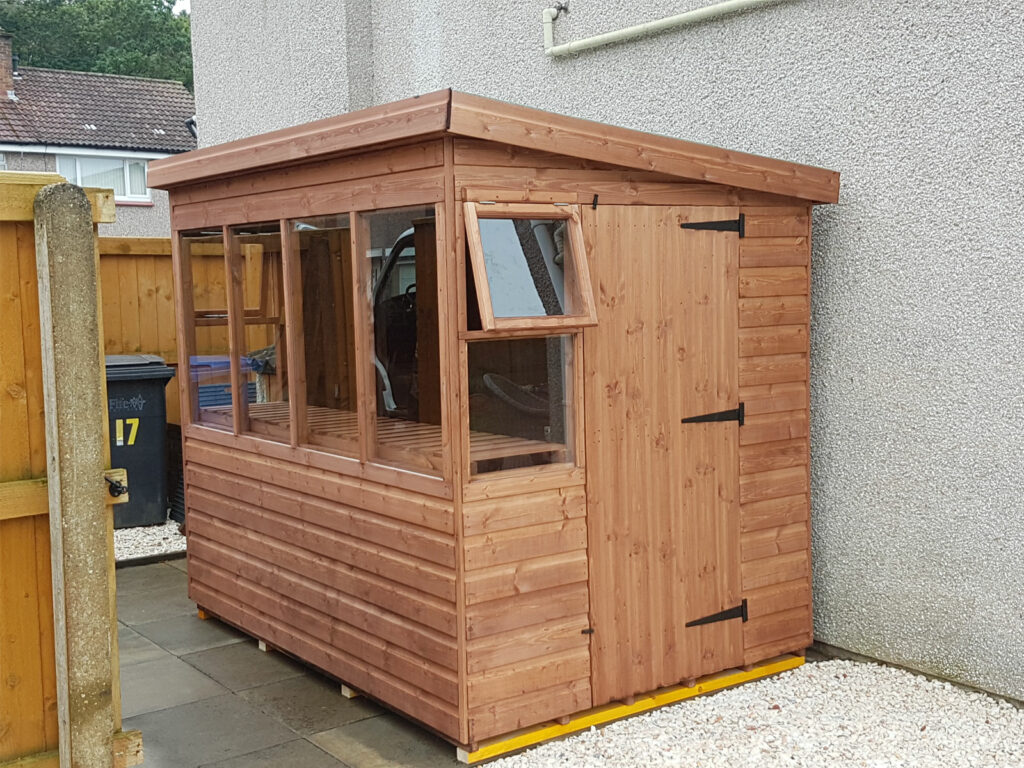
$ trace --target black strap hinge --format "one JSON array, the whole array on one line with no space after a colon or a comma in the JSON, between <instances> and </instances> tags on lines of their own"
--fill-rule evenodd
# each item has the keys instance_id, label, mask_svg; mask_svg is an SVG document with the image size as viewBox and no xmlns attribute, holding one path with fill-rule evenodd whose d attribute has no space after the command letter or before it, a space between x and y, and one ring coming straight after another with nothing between
<instances>
[{"instance_id":1,"label":"black strap hinge","mask_svg":"<svg viewBox=\"0 0 1024 768\"><path fill-rule=\"evenodd\" d=\"M682 419L682 423L721 422L737 420L740 426L744 426L745 414L745 407L743 402L739 402L738 408L734 409L710 413Z\"/></svg>"},{"instance_id":2,"label":"black strap hinge","mask_svg":"<svg viewBox=\"0 0 1024 768\"><path fill-rule=\"evenodd\" d=\"M691 627L709 624L737 618L741 618L743 622L748 621L747 600L743 599L740 605L732 608L726 609L717 613L706 616L687 623L685 627Z\"/></svg>"},{"instance_id":3,"label":"black strap hinge","mask_svg":"<svg viewBox=\"0 0 1024 768\"><path fill-rule=\"evenodd\" d=\"M733 220L682 223L680 228L694 230L704 230L728 232L737 232L740 238L745 237L745 215L740 213L738 218Z\"/></svg>"},{"instance_id":4,"label":"black strap hinge","mask_svg":"<svg viewBox=\"0 0 1024 768\"><path fill-rule=\"evenodd\" d=\"M581 634L587 635L591 635L595 632L593 628L586 628L581 630Z\"/></svg>"}]
</instances>

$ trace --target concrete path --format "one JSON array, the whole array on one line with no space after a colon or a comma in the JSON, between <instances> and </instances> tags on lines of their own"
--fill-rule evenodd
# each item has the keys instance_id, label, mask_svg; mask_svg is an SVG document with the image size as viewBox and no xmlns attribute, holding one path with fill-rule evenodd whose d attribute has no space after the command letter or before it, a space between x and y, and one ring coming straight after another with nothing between
<instances>
[{"instance_id":1,"label":"concrete path","mask_svg":"<svg viewBox=\"0 0 1024 768\"><path fill-rule=\"evenodd\" d=\"M215 620L198 620L195 605L188 600L184 559L123 569L117 571L119 630L124 728L142 730L146 768L389 768L397 766L432 768L457 765L453 746L364 699L344 699L336 682L277 653L260 653L254 640Z\"/></svg>"}]
</instances>

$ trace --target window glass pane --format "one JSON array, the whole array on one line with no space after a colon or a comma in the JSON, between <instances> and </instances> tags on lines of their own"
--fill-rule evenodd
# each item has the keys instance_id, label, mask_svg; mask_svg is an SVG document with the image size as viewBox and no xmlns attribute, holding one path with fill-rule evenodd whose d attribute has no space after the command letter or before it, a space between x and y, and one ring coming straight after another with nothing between
<instances>
[{"instance_id":1,"label":"window glass pane","mask_svg":"<svg viewBox=\"0 0 1024 768\"><path fill-rule=\"evenodd\" d=\"M128 162L129 194L135 196L144 196L147 194L146 181L146 161L141 161L133 160Z\"/></svg>"},{"instance_id":2,"label":"window glass pane","mask_svg":"<svg viewBox=\"0 0 1024 768\"><path fill-rule=\"evenodd\" d=\"M247 418L243 420L243 430L286 442L290 440L290 422L285 334L283 279L280 227L278 222L254 224L230 228L232 268L232 279L240 290L244 315L243 346L239 361L242 371Z\"/></svg>"},{"instance_id":3,"label":"window glass pane","mask_svg":"<svg viewBox=\"0 0 1024 768\"><path fill-rule=\"evenodd\" d=\"M573 461L572 337L566 335L541 338L476 341L468 344L470 456L472 473L478 473Z\"/></svg>"},{"instance_id":4,"label":"window glass pane","mask_svg":"<svg viewBox=\"0 0 1024 768\"><path fill-rule=\"evenodd\" d=\"M302 306L308 439L311 443L336 448L353 455L358 452L356 408L356 387L351 248L349 221L347 214L312 218L290 222L295 252L299 257L302 287Z\"/></svg>"},{"instance_id":5,"label":"window glass pane","mask_svg":"<svg viewBox=\"0 0 1024 768\"><path fill-rule=\"evenodd\" d=\"M194 320L194 335L188 342L192 412L192 421L230 429L232 425L232 399L229 360L226 283L222 233L219 227L205 230L194 230L181 233L181 254L190 266Z\"/></svg>"},{"instance_id":6,"label":"window glass pane","mask_svg":"<svg viewBox=\"0 0 1024 768\"><path fill-rule=\"evenodd\" d=\"M116 196L124 196L126 192L125 188L124 161L119 158L97 157L80 157L79 162L81 177L79 184L84 187L112 188Z\"/></svg>"},{"instance_id":7,"label":"window glass pane","mask_svg":"<svg viewBox=\"0 0 1024 768\"><path fill-rule=\"evenodd\" d=\"M425 470L439 471L441 467L441 414L435 210L431 207L382 211L361 216L368 245L367 253L374 342L373 347L376 393L377 436L374 449L376 457Z\"/></svg>"},{"instance_id":8,"label":"window glass pane","mask_svg":"<svg viewBox=\"0 0 1024 768\"><path fill-rule=\"evenodd\" d=\"M78 184L77 175L77 166L75 157L59 155L57 157L57 172L71 183Z\"/></svg>"},{"instance_id":9,"label":"window glass pane","mask_svg":"<svg viewBox=\"0 0 1024 768\"><path fill-rule=\"evenodd\" d=\"M480 218L479 225L484 260L494 317L498 318L572 315L581 311L574 296L573 260L569 252L570 244L566 219L545 219Z\"/></svg>"}]
</instances>

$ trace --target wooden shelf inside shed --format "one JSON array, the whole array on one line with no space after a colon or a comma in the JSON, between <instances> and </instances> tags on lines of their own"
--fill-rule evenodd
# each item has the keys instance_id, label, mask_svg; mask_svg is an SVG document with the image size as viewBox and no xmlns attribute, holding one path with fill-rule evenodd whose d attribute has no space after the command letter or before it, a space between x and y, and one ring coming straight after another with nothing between
<instances>
[{"instance_id":1,"label":"wooden shelf inside shed","mask_svg":"<svg viewBox=\"0 0 1024 768\"><path fill-rule=\"evenodd\" d=\"M431 424L379 416L377 420L377 438L381 448L387 451L399 451L407 458L424 457L430 466L438 465L442 458L442 433L440 425ZM565 453L565 445L523 438L476 431L470 431L470 462L547 453ZM314 406L308 406L307 421L311 436L331 439L355 445L358 437L357 413ZM286 400L276 402L247 404L251 432L286 440L288 436L289 404ZM231 426L231 405L203 407L204 419Z\"/></svg>"}]
</instances>

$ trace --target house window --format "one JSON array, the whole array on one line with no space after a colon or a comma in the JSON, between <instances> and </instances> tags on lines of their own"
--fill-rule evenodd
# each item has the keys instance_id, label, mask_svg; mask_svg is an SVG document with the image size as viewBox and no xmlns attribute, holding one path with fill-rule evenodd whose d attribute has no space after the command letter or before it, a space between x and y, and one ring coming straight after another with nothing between
<instances>
[{"instance_id":1,"label":"house window","mask_svg":"<svg viewBox=\"0 0 1024 768\"><path fill-rule=\"evenodd\" d=\"M116 202L149 202L151 198L146 183L147 161L143 159L111 156L89 156L57 155L57 171L70 182L86 187L113 188Z\"/></svg>"},{"instance_id":2,"label":"house window","mask_svg":"<svg viewBox=\"0 0 1024 768\"><path fill-rule=\"evenodd\" d=\"M0 153L0 171L4 171L8 170L7 162L5 153Z\"/></svg>"}]
</instances>

